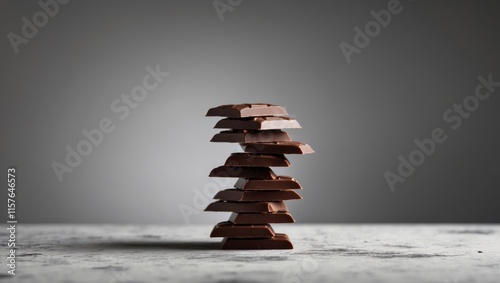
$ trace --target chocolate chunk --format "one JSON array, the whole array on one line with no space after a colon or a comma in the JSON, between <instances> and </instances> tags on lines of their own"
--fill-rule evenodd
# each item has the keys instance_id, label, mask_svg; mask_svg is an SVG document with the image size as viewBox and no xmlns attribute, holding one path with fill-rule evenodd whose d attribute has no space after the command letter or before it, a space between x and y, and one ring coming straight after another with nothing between
<instances>
[{"instance_id":1,"label":"chocolate chunk","mask_svg":"<svg viewBox=\"0 0 500 283\"><path fill-rule=\"evenodd\" d=\"M255 179L272 179L277 178L275 174L270 168L266 167L246 167L224 166L220 166L215 168L210 172L209 177L235 177Z\"/></svg>"},{"instance_id":2,"label":"chocolate chunk","mask_svg":"<svg viewBox=\"0 0 500 283\"><path fill-rule=\"evenodd\" d=\"M267 155L261 154L239 153L232 153L227 159L224 166L238 166L261 167L289 167L290 163L287 158L283 155Z\"/></svg>"},{"instance_id":3,"label":"chocolate chunk","mask_svg":"<svg viewBox=\"0 0 500 283\"><path fill-rule=\"evenodd\" d=\"M294 178L287 176L278 176L272 180L251 180L243 178L238 179L234 186L236 188L242 190L258 190L256 191L265 190L280 190L297 189L301 189L300 185Z\"/></svg>"},{"instance_id":4,"label":"chocolate chunk","mask_svg":"<svg viewBox=\"0 0 500 283\"><path fill-rule=\"evenodd\" d=\"M299 124L296 120L289 117L255 117L251 118L243 118L239 119L233 118L226 118L218 121L214 128L227 128L231 129L252 130L269 130L291 128L301 128Z\"/></svg>"},{"instance_id":5,"label":"chocolate chunk","mask_svg":"<svg viewBox=\"0 0 500 283\"><path fill-rule=\"evenodd\" d=\"M283 201L271 202L232 202L218 201L212 203L208 205L205 211L221 211L240 212L263 213L282 211L287 211L287 206Z\"/></svg>"},{"instance_id":6,"label":"chocolate chunk","mask_svg":"<svg viewBox=\"0 0 500 283\"><path fill-rule=\"evenodd\" d=\"M217 224L213 229L209 237L220 237L243 238L260 238L275 237L275 232L269 224L243 225L236 225L233 223L225 221Z\"/></svg>"},{"instance_id":7,"label":"chocolate chunk","mask_svg":"<svg viewBox=\"0 0 500 283\"><path fill-rule=\"evenodd\" d=\"M285 234L276 233L273 238L224 238L221 248L224 249L293 249L293 245L287 235Z\"/></svg>"},{"instance_id":8,"label":"chocolate chunk","mask_svg":"<svg viewBox=\"0 0 500 283\"><path fill-rule=\"evenodd\" d=\"M286 142L261 143L251 143L241 144L241 146L245 152L252 153L258 153L279 154L307 154L312 153L315 151L308 145L300 142L292 141Z\"/></svg>"},{"instance_id":9,"label":"chocolate chunk","mask_svg":"<svg viewBox=\"0 0 500 283\"><path fill-rule=\"evenodd\" d=\"M211 142L233 142L238 143L261 142L268 142L287 141L291 141L290 136L286 132L279 130L228 130L226 131L222 131L219 133L215 134L211 140Z\"/></svg>"},{"instance_id":10,"label":"chocolate chunk","mask_svg":"<svg viewBox=\"0 0 500 283\"><path fill-rule=\"evenodd\" d=\"M282 107L277 105L261 103L256 103L254 104L237 104L223 105L209 109L206 116L219 116L235 118L253 117L260 116L279 116L288 114L286 110Z\"/></svg>"},{"instance_id":11,"label":"chocolate chunk","mask_svg":"<svg viewBox=\"0 0 500 283\"><path fill-rule=\"evenodd\" d=\"M237 213L233 212L230 217L229 221L236 224L254 224L277 223L294 223L295 221L289 212L285 211L280 211L272 213Z\"/></svg>"},{"instance_id":12,"label":"chocolate chunk","mask_svg":"<svg viewBox=\"0 0 500 283\"><path fill-rule=\"evenodd\" d=\"M270 191L245 191L234 189L227 189L218 192L213 198L218 199L224 201L249 202L264 201L277 201L297 199L302 199L301 196L292 190Z\"/></svg>"}]
</instances>

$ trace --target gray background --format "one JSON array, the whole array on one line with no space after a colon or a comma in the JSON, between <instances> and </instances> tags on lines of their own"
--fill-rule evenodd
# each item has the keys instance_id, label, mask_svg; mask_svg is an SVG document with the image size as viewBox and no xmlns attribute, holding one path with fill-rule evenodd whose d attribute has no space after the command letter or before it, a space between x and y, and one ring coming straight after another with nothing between
<instances>
[{"instance_id":1,"label":"gray background","mask_svg":"<svg viewBox=\"0 0 500 283\"><path fill-rule=\"evenodd\" d=\"M444 111L474 92L478 74L500 80L499 1L402 1L403 10L348 64L339 47L342 41L353 44L354 26L363 27L372 17L369 11L386 9L388 1L244 1L220 20L211 1L74 1L62 6L58 14L15 54L6 36L10 32L21 33L21 17L31 18L40 8L35 1L1 1L0 6L2 103L1 169L14 165L18 171L18 215L21 222L167 223L184 223L178 205L193 206L194 189L201 190L212 181L207 175L212 168L221 164L229 153L239 150L235 145L209 143L217 119L203 117L207 109L220 104L248 102L267 102L281 104L301 123L303 129L289 131L294 139L308 143L316 150L316 154L290 157L293 167L276 171L296 177L303 186L303 200L287 202L297 222L498 222L500 135L498 126L500 99L498 90L454 132L441 118ZM443 127L449 137L393 194L382 174L387 170L395 172L400 154L406 156L415 148L412 140L428 138L435 127ZM97 128L100 119L109 117L117 127L79 166L59 183L51 167L53 161L64 162L67 144L73 148L83 137L81 130ZM147 65L157 66L171 75L122 121L110 109L111 102L141 83ZM228 219L225 213L200 213L189 218L191 223L214 223ZM6 204L6 193L1 193L1 202Z\"/></svg>"}]
</instances>

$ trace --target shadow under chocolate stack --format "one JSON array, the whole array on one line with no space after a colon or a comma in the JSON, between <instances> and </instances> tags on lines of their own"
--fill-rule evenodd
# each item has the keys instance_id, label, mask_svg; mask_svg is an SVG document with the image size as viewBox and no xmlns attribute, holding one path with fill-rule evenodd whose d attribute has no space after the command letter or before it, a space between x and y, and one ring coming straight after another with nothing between
<instances>
[{"instance_id":1,"label":"shadow under chocolate stack","mask_svg":"<svg viewBox=\"0 0 500 283\"><path fill-rule=\"evenodd\" d=\"M290 163L284 154L305 154L314 152L309 145L299 142L292 141L287 133L281 129L292 128L301 128L296 120L286 116L287 112L283 107L276 105L260 103L256 104L246 104L224 105L210 109L206 116L216 116L227 117L217 122L214 128L225 129L213 137L211 142L221 142L240 143L244 151L239 153L232 153L227 159L224 165L213 169L210 173L209 177L223 177L238 178L233 188L222 190L213 197L218 201L209 204L205 211L216 211L233 212L229 221L219 223L212 230L211 237L223 237L222 249L292 249L293 245L286 234L275 233L269 223L293 223L294 220L288 211L284 201L302 198L294 190L302 188L294 178L286 176L277 176L270 167L289 167Z\"/></svg>"}]
</instances>

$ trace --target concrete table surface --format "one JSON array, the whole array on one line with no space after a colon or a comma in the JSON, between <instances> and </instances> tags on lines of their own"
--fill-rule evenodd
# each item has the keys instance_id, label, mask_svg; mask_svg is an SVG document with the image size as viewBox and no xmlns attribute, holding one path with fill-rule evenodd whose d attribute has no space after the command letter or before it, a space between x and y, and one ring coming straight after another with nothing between
<instances>
[{"instance_id":1,"label":"concrete table surface","mask_svg":"<svg viewBox=\"0 0 500 283\"><path fill-rule=\"evenodd\" d=\"M255 250L249 251L219 250L220 239L209 239L211 225L170 226L114 225L31 225L20 223L17 230L17 263L15 276L6 276L7 230L2 228L0 238L4 238L0 282L255 282L405 282L500 282L500 225L304 225L298 224L274 225L275 231L287 233L296 247L292 250Z\"/></svg>"}]
</instances>

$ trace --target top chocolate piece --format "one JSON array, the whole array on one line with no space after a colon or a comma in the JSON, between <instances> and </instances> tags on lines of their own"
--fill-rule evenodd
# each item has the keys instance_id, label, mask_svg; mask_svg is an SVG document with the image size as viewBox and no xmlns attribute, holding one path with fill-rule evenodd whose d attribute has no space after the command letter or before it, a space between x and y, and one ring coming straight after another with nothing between
<instances>
[{"instance_id":1,"label":"top chocolate piece","mask_svg":"<svg viewBox=\"0 0 500 283\"><path fill-rule=\"evenodd\" d=\"M235 104L223 105L209 109L206 116L219 116L231 118L257 117L260 116L277 116L288 115L287 111L282 107L278 105L269 104L263 103L256 103L252 104Z\"/></svg>"}]
</instances>

